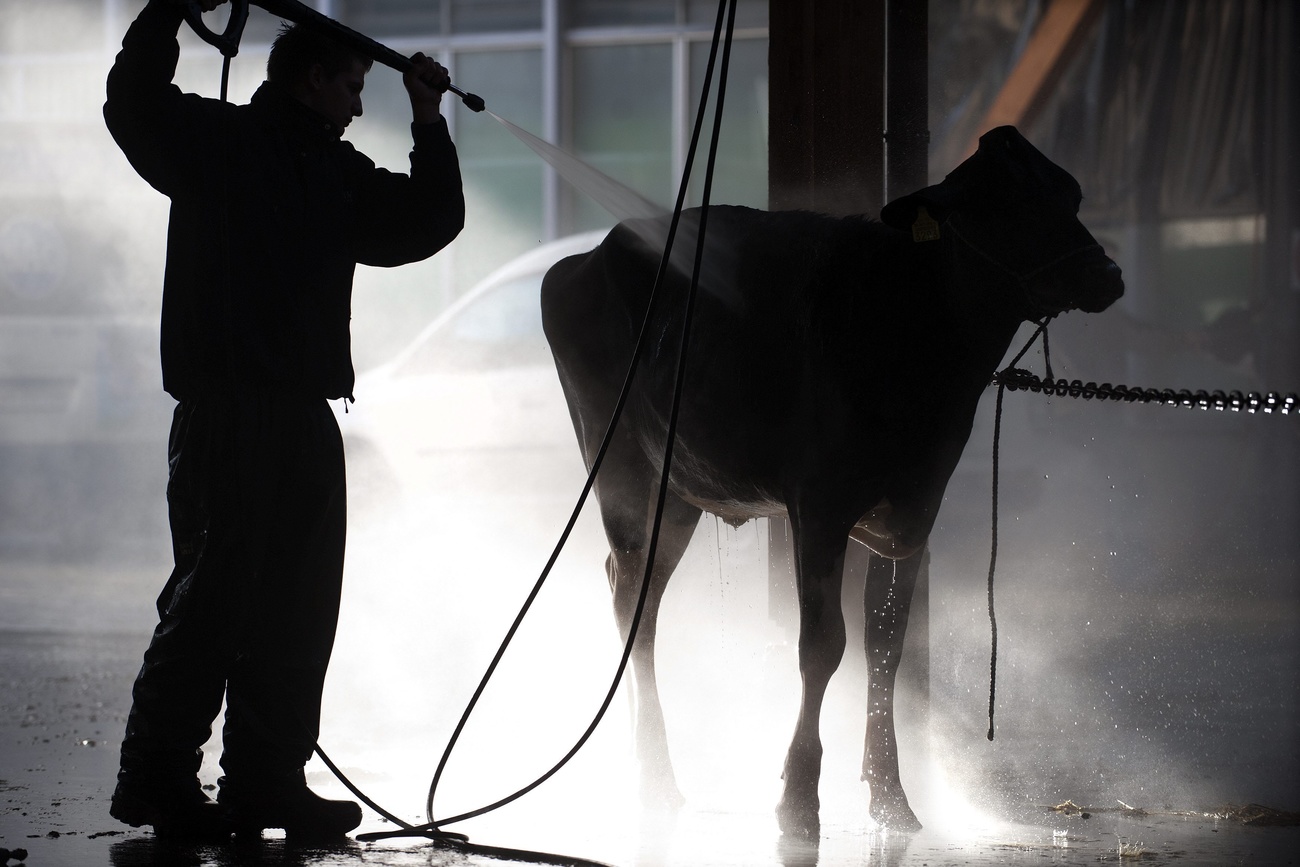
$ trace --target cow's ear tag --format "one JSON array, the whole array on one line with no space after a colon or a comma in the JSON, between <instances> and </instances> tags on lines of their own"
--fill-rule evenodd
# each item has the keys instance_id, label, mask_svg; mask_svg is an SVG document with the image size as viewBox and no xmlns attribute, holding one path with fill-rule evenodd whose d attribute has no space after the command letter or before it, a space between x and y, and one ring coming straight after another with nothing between
<instances>
[{"instance_id":1,"label":"cow's ear tag","mask_svg":"<svg viewBox=\"0 0 1300 867\"><path fill-rule=\"evenodd\" d=\"M917 243L938 240L940 236L940 225L928 212L924 206L918 206L917 215L912 227L913 240Z\"/></svg>"}]
</instances>

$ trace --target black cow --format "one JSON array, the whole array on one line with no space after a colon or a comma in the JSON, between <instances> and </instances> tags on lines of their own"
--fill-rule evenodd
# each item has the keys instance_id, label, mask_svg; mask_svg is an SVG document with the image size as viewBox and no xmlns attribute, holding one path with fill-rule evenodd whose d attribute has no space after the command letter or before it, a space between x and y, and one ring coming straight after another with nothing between
<instances>
[{"instance_id":1,"label":"black cow","mask_svg":"<svg viewBox=\"0 0 1300 867\"><path fill-rule=\"evenodd\" d=\"M788 516L792 524L800 616L799 663L803 686L798 721L785 761L778 821L786 834L815 834L819 828L820 704L847 642L839 598L846 545L852 537L893 563L893 582L872 568L866 592L870 701L862 778L871 784L870 816L890 828L920 828L899 780L892 713L892 689L917 568L944 492L968 438L978 402L1021 323L1073 309L1102 311L1124 292L1119 270L1076 217L1082 197L1077 182L1008 126L983 135L978 151L937 184L885 206L881 220L717 206L708 210L706 245L666 505L649 595L634 651L638 745L644 788L669 802L679 802L656 685L654 650L658 604L704 510L734 525L762 516ZM594 251L557 262L542 283L542 317L583 453L590 467L613 410L647 306L664 242L666 219L621 222ZM690 267L672 267L662 287L635 386L594 488L611 550L606 566L619 627L626 637L638 597L661 470ZM692 259L700 214L688 210L675 247L686 264Z\"/></svg>"}]
</instances>

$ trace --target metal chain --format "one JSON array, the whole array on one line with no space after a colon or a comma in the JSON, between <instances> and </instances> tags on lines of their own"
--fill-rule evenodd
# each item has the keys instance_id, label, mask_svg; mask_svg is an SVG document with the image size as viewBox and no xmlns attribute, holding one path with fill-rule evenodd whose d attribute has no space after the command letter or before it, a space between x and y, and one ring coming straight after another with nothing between
<instances>
[{"instance_id":1,"label":"metal chain","mask_svg":"<svg viewBox=\"0 0 1300 867\"><path fill-rule=\"evenodd\" d=\"M1014 391L1023 390L1050 396L1119 401L1128 403L1159 404L1193 409L1287 415L1300 413L1300 401L1295 393L1284 394L1272 391L1266 393L1216 390L1212 392L1132 387L1107 383L1083 382L1079 380L1045 379L1021 368L1008 368L994 375L992 383Z\"/></svg>"}]
</instances>

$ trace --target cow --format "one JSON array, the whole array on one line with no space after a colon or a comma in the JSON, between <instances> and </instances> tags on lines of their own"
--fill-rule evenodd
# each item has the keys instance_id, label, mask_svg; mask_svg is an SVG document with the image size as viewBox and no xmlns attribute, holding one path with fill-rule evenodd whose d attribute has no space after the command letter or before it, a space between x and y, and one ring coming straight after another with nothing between
<instances>
[{"instance_id":1,"label":"cow","mask_svg":"<svg viewBox=\"0 0 1300 867\"><path fill-rule=\"evenodd\" d=\"M1009 126L982 135L978 149L940 182L885 205L880 219L710 206L668 486L647 599L634 643L635 725L643 792L666 804L681 803L669 756L654 659L657 612L665 589L704 511L736 526L756 517L788 517L792 528L799 617L798 661L803 689L795 729L785 760L777 816L781 832L797 837L819 834L820 710L829 679L842 659L847 639L840 599L846 545L855 539L893 569L869 568L865 602L870 702L863 765L873 821L904 832L921 828L899 779L892 706L893 685L918 567L948 481L969 437L977 405L1021 324L1072 310L1102 311L1124 293L1120 270L1077 218L1082 197L1078 182ZM594 250L559 261L545 274L541 295L543 324L584 458L589 469L606 432L647 311L669 220L622 221ZM672 264L661 282L633 386L593 486L610 549L606 565L618 627L627 639L640 593L659 485L700 211L683 211Z\"/></svg>"}]
</instances>

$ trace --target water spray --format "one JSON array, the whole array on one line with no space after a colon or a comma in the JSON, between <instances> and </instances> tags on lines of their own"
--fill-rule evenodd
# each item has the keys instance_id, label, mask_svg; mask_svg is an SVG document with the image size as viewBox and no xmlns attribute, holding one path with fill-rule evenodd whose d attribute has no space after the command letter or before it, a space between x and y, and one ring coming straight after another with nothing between
<instances>
[{"instance_id":1,"label":"water spray","mask_svg":"<svg viewBox=\"0 0 1300 867\"><path fill-rule=\"evenodd\" d=\"M231 7L229 19L222 33L216 34L204 24L199 0L186 0L185 17L188 24L201 39L218 49L228 61L237 54L251 3L281 18L326 34L335 41L372 60L402 73L412 69L413 63L409 58L315 10L296 0L230 0ZM461 98L464 105L473 112L485 111L485 102L480 96L466 92L449 83L447 89Z\"/></svg>"}]
</instances>

